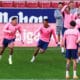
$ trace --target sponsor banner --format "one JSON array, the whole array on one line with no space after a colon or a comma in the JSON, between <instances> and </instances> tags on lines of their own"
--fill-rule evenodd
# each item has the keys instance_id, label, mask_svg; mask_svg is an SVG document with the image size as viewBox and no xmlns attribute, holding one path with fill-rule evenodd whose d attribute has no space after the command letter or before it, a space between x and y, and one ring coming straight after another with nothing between
<instances>
[{"instance_id":1,"label":"sponsor banner","mask_svg":"<svg viewBox=\"0 0 80 80\"><path fill-rule=\"evenodd\" d=\"M54 10L56 9L17 9L13 8L9 9L4 8L0 8L0 23L6 23L10 21L13 16L14 16L18 17L19 21L19 23L42 23L43 21L43 19L48 18L49 19L49 23L54 23L55 21L54 14Z\"/></svg>"},{"instance_id":2,"label":"sponsor banner","mask_svg":"<svg viewBox=\"0 0 80 80\"><path fill-rule=\"evenodd\" d=\"M21 24L21 25L23 28L23 36L24 44L21 43L21 36L19 32L16 33L16 35L15 46L20 47L33 47L37 46L37 43L39 39L40 33L38 33L33 39L32 37L34 32L41 26L43 26L43 24ZM2 46L3 36L3 27L6 25L4 24L0 24L0 46ZM49 46L49 47L56 46L53 36L52 36ZM49 25L55 29L55 24L51 24Z\"/></svg>"}]
</instances>

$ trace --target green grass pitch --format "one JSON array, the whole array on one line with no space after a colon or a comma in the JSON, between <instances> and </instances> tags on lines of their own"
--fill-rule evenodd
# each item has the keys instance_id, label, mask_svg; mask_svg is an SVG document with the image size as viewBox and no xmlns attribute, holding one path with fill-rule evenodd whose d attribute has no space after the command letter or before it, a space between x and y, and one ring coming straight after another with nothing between
<instances>
[{"instance_id":1,"label":"green grass pitch","mask_svg":"<svg viewBox=\"0 0 80 80\"><path fill-rule=\"evenodd\" d=\"M2 59L0 62L0 79L23 79L27 80L25 79L30 79L34 80L32 79L36 80L34 79L40 80L38 79L42 80L49 79L56 80L60 80L65 79L65 69L66 61L64 55L63 56L60 52L60 48L48 48L48 50L43 55L41 54L38 55L35 62L34 63L30 63L30 59L32 58L32 55L34 51L34 48L14 48L13 64L14 65L9 65L8 62L8 55L9 49L5 49L7 50L5 51ZM80 76L80 64L78 64L78 76ZM72 69L73 71L72 66L72 65L71 63L70 75L72 79L72 71L73 73Z\"/></svg>"}]
</instances>

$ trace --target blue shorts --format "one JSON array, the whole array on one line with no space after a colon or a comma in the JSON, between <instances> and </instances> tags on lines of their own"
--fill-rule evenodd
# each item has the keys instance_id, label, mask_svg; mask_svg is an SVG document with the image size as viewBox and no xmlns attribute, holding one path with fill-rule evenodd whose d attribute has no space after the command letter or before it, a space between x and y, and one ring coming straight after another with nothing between
<instances>
[{"instance_id":1,"label":"blue shorts","mask_svg":"<svg viewBox=\"0 0 80 80\"><path fill-rule=\"evenodd\" d=\"M46 41L39 40L38 42L38 46L36 47L42 48L40 49L46 50L48 46L49 42L44 42Z\"/></svg>"},{"instance_id":2,"label":"blue shorts","mask_svg":"<svg viewBox=\"0 0 80 80\"><path fill-rule=\"evenodd\" d=\"M72 59L70 58L74 59L77 59L78 57L78 50L76 49L66 49L66 56L64 56L68 59Z\"/></svg>"},{"instance_id":3,"label":"blue shorts","mask_svg":"<svg viewBox=\"0 0 80 80\"><path fill-rule=\"evenodd\" d=\"M64 32L68 29L63 27L62 32L63 37L64 36Z\"/></svg>"},{"instance_id":4,"label":"blue shorts","mask_svg":"<svg viewBox=\"0 0 80 80\"><path fill-rule=\"evenodd\" d=\"M6 47L11 43L15 41L15 39L9 39L11 40L7 39L4 38L3 41L3 43L2 43L4 47Z\"/></svg>"}]
</instances>

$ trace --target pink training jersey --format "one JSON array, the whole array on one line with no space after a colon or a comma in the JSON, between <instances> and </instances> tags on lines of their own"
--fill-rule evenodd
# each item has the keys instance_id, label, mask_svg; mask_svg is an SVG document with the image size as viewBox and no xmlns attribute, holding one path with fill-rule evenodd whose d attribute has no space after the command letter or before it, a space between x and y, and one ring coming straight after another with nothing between
<instances>
[{"instance_id":1,"label":"pink training jersey","mask_svg":"<svg viewBox=\"0 0 80 80\"><path fill-rule=\"evenodd\" d=\"M62 9L61 12L65 15L63 16L64 18L64 28L68 28L69 30L70 26L70 22L73 20L75 20L76 16L76 14L73 14L65 12L65 10L67 6L66 4Z\"/></svg>"},{"instance_id":2,"label":"pink training jersey","mask_svg":"<svg viewBox=\"0 0 80 80\"><path fill-rule=\"evenodd\" d=\"M3 30L4 34L4 38L8 39L12 39L16 38L16 34L17 30L21 33L21 38L22 36L22 29L20 25L14 26L10 23L9 23L7 24L6 24Z\"/></svg>"},{"instance_id":3,"label":"pink training jersey","mask_svg":"<svg viewBox=\"0 0 80 80\"><path fill-rule=\"evenodd\" d=\"M65 31L63 39L64 43L65 43L66 40L66 49L77 49L77 41L80 40L80 35L78 29L69 29Z\"/></svg>"},{"instance_id":4,"label":"pink training jersey","mask_svg":"<svg viewBox=\"0 0 80 80\"><path fill-rule=\"evenodd\" d=\"M56 35L54 29L50 27L46 28L45 27L41 27L33 34L36 35L39 31L40 33L40 38L42 41L49 42L51 37L52 34L55 40L56 43L57 41Z\"/></svg>"}]
</instances>

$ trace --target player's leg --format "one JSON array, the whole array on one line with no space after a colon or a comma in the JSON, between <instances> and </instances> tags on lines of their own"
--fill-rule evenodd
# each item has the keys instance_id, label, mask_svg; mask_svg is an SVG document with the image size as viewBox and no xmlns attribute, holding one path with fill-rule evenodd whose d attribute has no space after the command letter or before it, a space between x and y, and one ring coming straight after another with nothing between
<instances>
[{"instance_id":1,"label":"player's leg","mask_svg":"<svg viewBox=\"0 0 80 80\"><path fill-rule=\"evenodd\" d=\"M60 33L61 29L60 26L57 26L56 28L56 32L58 40L58 46L60 46Z\"/></svg>"},{"instance_id":2,"label":"player's leg","mask_svg":"<svg viewBox=\"0 0 80 80\"><path fill-rule=\"evenodd\" d=\"M63 27L62 30L62 39L64 37L64 33L66 30L67 29ZM65 52L65 48L63 47L61 47L61 52L64 53Z\"/></svg>"},{"instance_id":3,"label":"player's leg","mask_svg":"<svg viewBox=\"0 0 80 80\"><path fill-rule=\"evenodd\" d=\"M76 59L73 59L73 79L77 79L78 78L77 73L77 63Z\"/></svg>"},{"instance_id":4,"label":"player's leg","mask_svg":"<svg viewBox=\"0 0 80 80\"><path fill-rule=\"evenodd\" d=\"M66 52L66 79L69 79L70 76L69 75L70 66L71 56L71 52L70 54L71 51L67 49Z\"/></svg>"},{"instance_id":5,"label":"player's leg","mask_svg":"<svg viewBox=\"0 0 80 80\"><path fill-rule=\"evenodd\" d=\"M44 49L40 49L39 52L41 54L45 53L45 50Z\"/></svg>"},{"instance_id":6,"label":"player's leg","mask_svg":"<svg viewBox=\"0 0 80 80\"><path fill-rule=\"evenodd\" d=\"M39 51L42 53L44 53L48 46L48 42L45 42L41 40L39 40L38 45L37 47L31 60L31 62L34 62L36 58L37 54L38 56Z\"/></svg>"},{"instance_id":7,"label":"player's leg","mask_svg":"<svg viewBox=\"0 0 80 80\"><path fill-rule=\"evenodd\" d=\"M0 60L2 57L3 53L8 45L8 43L7 39L4 39L2 43L2 47L0 53Z\"/></svg>"},{"instance_id":8,"label":"player's leg","mask_svg":"<svg viewBox=\"0 0 80 80\"><path fill-rule=\"evenodd\" d=\"M78 56L77 63L79 63L80 61L80 47L79 45L78 52Z\"/></svg>"},{"instance_id":9,"label":"player's leg","mask_svg":"<svg viewBox=\"0 0 80 80\"><path fill-rule=\"evenodd\" d=\"M34 62L36 58L37 54L38 55L40 48L38 46L34 52L33 56L31 60L31 62Z\"/></svg>"},{"instance_id":10,"label":"player's leg","mask_svg":"<svg viewBox=\"0 0 80 80\"><path fill-rule=\"evenodd\" d=\"M78 57L78 53L77 49L72 51L73 64L73 78L76 79L78 78L77 73L77 60L76 60Z\"/></svg>"},{"instance_id":11,"label":"player's leg","mask_svg":"<svg viewBox=\"0 0 80 80\"><path fill-rule=\"evenodd\" d=\"M35 58L38 54L40 49L38 46L34 52L34 53Z\"/></svg>"},{"instance_id":12,"label":"player's leg","mask_svg":"<svg viewBox=\"0 0 80 80\"><path fill-rule=\"evenodd\" d=\"M37 47L31 60L31 62L34 62L36 58L36 57L39 53L43 54L45 51L44 49L39 49L41 48Z\"/></svg>"},{"instance_id":13,"label":"player's leg","mask_svg":"<svg viewBox=\"0 0 80 80\"><path fill-rule=\"evenodd\" d=\"M80 48L79 46L78 56L79 62L80 60Z\"/></svg>"},{"instance_id":14,"label":"player's leg","mask_svg":"<svg viewBox=\"0 0 80 80\"><path fill-rule=\"evenodd\" d=\"M66 65L66 79L67 79L71 78L69 76L70 65L70 61L72 60L68 59L67 58Z\"/></svg>"},{"instance_id":15,"label":"player's leg","mask_svg":"<svg viewBox=\"0 0 80 80\"><path fill-rule=\"evenodd\" d=\"M42 45L42 41L40 40L39 39L37 47L33 54L33 56L31 60L31 62L34 62L36 58L37 54L38 55L40 48Z\"/></svg>"},{"instance_id":16,"label":"player's leg","mask_svg":"<svg viewBox=\"0 0 80 80\"><path fill-rule=\"evenodd\" d=\"M9 47L10 51L8 60L10 65L11 64L13 63L12 60L14 47L14 42L11 42L8 47Z\"/></svg>"},{"instance_id":17,"label":"player's leg","mask_svg":"<svg viewBox=\"0 0 80 80\"><path fill-rule=\"evenodd\" d=\"M2 58L3 52L5 51L6 47L2 47L0 53L0 61Z\"/></svg>"}]
</instances>

